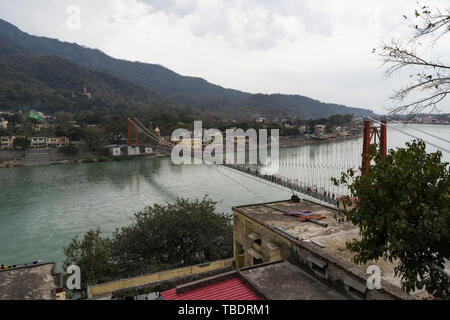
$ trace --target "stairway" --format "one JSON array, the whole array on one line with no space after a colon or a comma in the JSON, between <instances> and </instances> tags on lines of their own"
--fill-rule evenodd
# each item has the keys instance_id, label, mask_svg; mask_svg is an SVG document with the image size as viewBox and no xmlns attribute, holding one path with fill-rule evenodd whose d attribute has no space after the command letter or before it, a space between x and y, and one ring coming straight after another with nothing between
<instances>
[{"instance_id":1,"label":"stairway","mask_svg":"<svg viewBox=\"0 0 450 320\"><path fill-rule=\"evenodd\" d=\"M38 149L34 150L28 150L25 155L25 160L24 162L25 166L32 165L39 165L50 164L50 158L48 150L44 149Z\"/></svg>"}]
</instances>

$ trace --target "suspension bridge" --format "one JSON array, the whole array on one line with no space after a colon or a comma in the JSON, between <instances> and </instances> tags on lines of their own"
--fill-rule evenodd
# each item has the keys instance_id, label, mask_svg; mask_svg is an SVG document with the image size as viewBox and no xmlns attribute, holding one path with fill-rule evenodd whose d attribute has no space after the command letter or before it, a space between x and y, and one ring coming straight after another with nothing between
<instances>
[{"instance_id":1,"label":"suspension bridge","mask_svg":"<svg viewBox=\"0 0 450 320\"><path fill-rule=\"evenodd\" d=\"M363 139L351 140L323 145L319 148L310 145L305 147L283 150L286 156L282 159L270 159L260 162L256 165L246 164L213 164L203 163L209 168L235 183L259 198L261 197L244 184L245 179L238 178L238 176L254 179L293 194L297 193L320 201L327 204L336 205L339 198L350 193L345 186L335 186L330 178L340 178L341 173L351 169L358 174L363 174L370 165L370 161L362 155L368 155L370 143L379 144L383 156L387 155L387 122L370 118L364 121L364 130ZM145 127L138 119L128 119L128 146L143 146L168 151L172 150L175 144L165 140L159 135ZM447 143L446 147L423 139L395 127L389 126L389 128L400 132L411 138L423 140L429 145L433 146L444 152L449 153L450 141L419 129L412 128L436 139ZM138 133L145 135L151 143L139 144ZM277 168L276 173L267 174L268 169L275 167ZM134 126L135 138L131 138L131 130Z\"/></svg>"}]
</instances>

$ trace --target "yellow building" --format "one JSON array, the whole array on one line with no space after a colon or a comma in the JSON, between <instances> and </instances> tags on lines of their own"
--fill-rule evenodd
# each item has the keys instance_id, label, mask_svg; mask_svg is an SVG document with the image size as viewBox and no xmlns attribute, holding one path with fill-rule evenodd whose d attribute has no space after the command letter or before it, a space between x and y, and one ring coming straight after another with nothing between
<instances>
[{"instance_id":1,"label":"yellow building","mask_svg":"<svg viewBox=\"0 0 450 320\"><path fill-rule=\"evenodd\" d=\"M13 144L15 137L13 136L6 136L4 137L0 137L0 149L4 150L8 150L13 148Z\"/></svg>"},{"instance_id":2,"label":"yellow building","mask_svg":"<svg viewBox=\"0 0 450 320\"><path fill-rule=\"evenodd\" d=\"M190 139L189 138L185 139L173 140L171 141L177 144L181 144L183 147L187 147L193 149L202 149L203 144L203 140L201 139Z\"/></svg>"},{"instance_id":3,"label":"yellow building","mask_svg":"<svg viewBox=\"0 0 450 320\"><path fill-rule=\"evenodd\" d=\"M274 300L343 300L350 299L363 300L420 299L429 295L423 291L408 295L401 288L399 278L395 277L396 264L388 261L372 261L364 265L355 265L352 261L352 254L346 249L346 243L359 237L359 229L348 222L341 223L334 219L337 212L337 208L306 200L296 201L284 201L241 206L232 208L234 223L234 259L212 262L207 264L171 270L144 276L116 281L89 287L87 296L91 299L110 299L135 294L137 290L145 289L147 294L161 293L164 299L164 290L171 290L172 294L181 295L187 291L203 288L230 278L239 278L255 293L263 299ZM298 217L291 215L307 210L322 217L321 224L300 221ZM380 268L380 288L370 289L368 279L373 274L368 272L370 266Z\"/></svg>"},{"instance_id":4,"label":"yellow building","mask_svg":"<svg viewBox=\"0 0 450 320\"><path fill-rule=\"evenodd\" d=\"M31 148L45 148L46 146L46 137L35 137L31 138Z\"/></svg>"},{"instance_id":5,"label":"yellow building","mask_svg":"<svg viewBox=\"0 0 450 320\"><path fill-rule=\"evenodd\" d=\"M47 138L46 141L46 147L49 148L60 148L64 146L69 143L69 139L65 137L60 137L56 138Z\"/></svg>"},{"instance_id":6,"label":"yellow building","mask_svg":"<svg viewBox=\"0 0 450 320\"><path fill-rule=\"evenodd\" d=\"M338 132L339 137L340 136L345 136L343 137L350 136L351 136L351 133L348 131L340 131L342 132Z\"/></svg>"},{"instance_id":7,"label":"yellow building","mask_svg":"<svg viewBox=\"0 0 450 320\"><path fill-rule=\"evenodd\" d=\"M36 132L40 132L43 129L47 129L49 128L49 124L45 123L40 123L35 126L35 130Z\"/></svg>"},{"instance_id":8,"label":"yellow building","mask_svg":"<svg viewBox=\"0 0 450 320\"><path fill-rule=\"evenodd\" d=\"M364 265L355 265L352 261L352 254L345 248L347 243L359 237L359 228L348 222L341 223L334 219L337 208L330 206L326 206L303 199L300 203L288 201L233 207L234 225L234 254L235 264L237 269L245 268L282 259L305 270L312 276L351 299L375 300L380 299L420 299L429 295L424 291L408 295L401 289L400 278L396 277L394 269L397 265L386 260L372 261ZM319 225L312 222L301 222L297 217L286 215L286 212L300 212L306 210L326 218L320 221L325 225ZM369 267L379 268L380 274L381 289L370 290L367 282L371 273L368 273ZM450 268L450 263L446 263L446 269Z\"/></svg>"}]
</instances>

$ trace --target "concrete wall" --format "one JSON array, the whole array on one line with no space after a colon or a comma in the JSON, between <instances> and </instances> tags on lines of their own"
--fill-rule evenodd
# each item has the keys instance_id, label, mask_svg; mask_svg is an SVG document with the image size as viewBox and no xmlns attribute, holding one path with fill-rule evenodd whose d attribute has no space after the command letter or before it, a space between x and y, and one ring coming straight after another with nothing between
<instances>
[{"instance_id":1,"label":"concrete wall","mask_svg":"<svg viewBox=\"0 0 450 320\"><path fill-rule=\"evenodd\" d=\"M20 151L0 150L0 162L6 161L21 160L25 158L25 154L30 154L28 155L37 154L48 154L48 159L52 162L67 160L80 160L88 158L90 156L99 156L94 152L90 151L87 146L82 145L78 147L78 153L75 155L68 155L61 152L61 149L30 149L27 151Z\"/></svg>"},{"instance_id":2,"label":"concrete wall","mask_svg":"<svg viewBox=\"0 0 450 320\"><path fill-rule=\"evenodd\" d=\"M50 160L53 161L74 160L79 160L88 158L91 154L91 156L96 156L95 152L90 151L88 147L86 146L81 146L79 147L78 148L78 153L75 155L69 155L65 154L58 149L46 149L49 153Z\"/></svg>"},{"instance_id":3,"label":"concrete wall","mask_svg":"<svg viewBox=\"0 0 450 320\"><path fill-rule=\"evenodd\" d=\"M363 273L355 266L351 264L339 261L329 254L317 252L312 245L297 241L274 231L267 226L261 224L234 210L234 232L236 268L240 268L252 266L255 256L260 257L263 263L267 263L279 259L287 260L291 263L300 267L311 275L345 295L351 299L379 300L392 299L411 299L402 290L383 280L382 281L382 290L367 290L367 275ZM244 246L245 252L243 256L239 251L240 246ZM254 240L259 238L259 242Z\"/></svg>"},{"instance_id":4,"label":"concrete wall","mask_svg":"<svg viewBox=\"0 0 450 320\"><path fill-rule=\"evenodd\" d=\"M108 283L88 287L87 293L89 299L94 299L97 297L108 295L115 291L141 287L150 284L195 274L202 273L214 270L227 268L231 268L233 264L234 259L228 259L226 260L222 260L200 265L176 269L128 279L116 281Z\"/></svg>"},{"instance_id":5,"label":"concrete wall","mask_svg":"<svg viewBox=\"0 0 450 320\"><path fill-rule=\"evenodd\" d=\"M4 150L0 150L0 162L3 161L8 161L19 160L25 157L25 152L23 151L14 151Z\"/></svg>"}]
</instances>

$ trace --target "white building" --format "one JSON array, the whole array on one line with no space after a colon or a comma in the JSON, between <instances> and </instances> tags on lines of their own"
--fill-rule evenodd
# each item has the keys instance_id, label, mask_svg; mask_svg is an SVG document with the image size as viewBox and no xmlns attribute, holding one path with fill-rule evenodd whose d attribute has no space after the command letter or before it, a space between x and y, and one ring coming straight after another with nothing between
<instances>
[{"instance_id":1,"label":"white building","mask_svg":"<svg viewBox=\"0 0 450 320\"><path fill-rule=\"evenodd\" d=\"M317 125L316 127L315 125L315 130L314 132L315 136L319 136L318 137L325 135L326 131L326 125Z\"/></svg>"}]
</instances>

